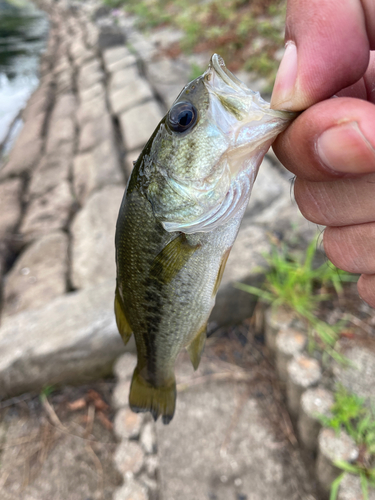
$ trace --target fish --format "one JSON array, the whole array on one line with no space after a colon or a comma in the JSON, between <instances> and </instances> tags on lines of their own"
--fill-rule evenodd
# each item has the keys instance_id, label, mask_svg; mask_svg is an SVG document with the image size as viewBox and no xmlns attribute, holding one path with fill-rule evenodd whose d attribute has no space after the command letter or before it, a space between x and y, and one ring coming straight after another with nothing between
<instances>
[{"instance_id":1,"label":"fish","mask_svg":"<svg viewBox=\"0 0 375 500\"><path fill-rule=\"evenodd\" d=\"M214 53L206 72L185 86L167 113L157 126L134 165L119 211L115 238L117 277L115 295L115 312L118 329L125 344L134 333L137 352L137 362L130 387L129 406L135 412L150 412L156 421L160 415L164 424L168 424L174 416L176 401L176 383L174 369L177 356L183 348L187 348L194 370L198 368L205 343L207 324L223 274L228 257L237 235L261 161L276 136L287 127L294 117L292 113L274 110L258 93L251 90L228 70L222 58Z\"/></svg>"}]
</instances>

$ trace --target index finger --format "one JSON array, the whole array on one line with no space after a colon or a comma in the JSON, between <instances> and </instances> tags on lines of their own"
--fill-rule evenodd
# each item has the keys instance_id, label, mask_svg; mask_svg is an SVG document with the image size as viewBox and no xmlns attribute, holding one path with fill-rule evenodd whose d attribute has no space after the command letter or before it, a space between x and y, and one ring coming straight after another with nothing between
<instances>
[{"instance_id":1,"label":"index finger","mask_svg":"<svg viewBox=\"0 0 375 500\"><path fill-rule=\"evenodd\" d=\"M371 0L318 0L289 0L287 6L286 29L286 50L277 75L271 102L273 108L297 111L303 110L315 103L330 97L340 90L354 83L362 77L366 70L369 60L369 49L375 47L375 3Z\"/></svg>"}]
</instances>

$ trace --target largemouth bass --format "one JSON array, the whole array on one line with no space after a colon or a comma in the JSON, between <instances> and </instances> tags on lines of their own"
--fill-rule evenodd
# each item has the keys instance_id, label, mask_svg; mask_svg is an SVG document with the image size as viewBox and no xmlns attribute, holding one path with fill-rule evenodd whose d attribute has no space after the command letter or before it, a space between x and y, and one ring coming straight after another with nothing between
<instances>
[{"instance_id":1,"label":"largemouth bass","mask_svg":"<svg viewBox=\"0 0 375 500\"><path fill-rule=\"evenodd\" d=\"M184 88L145 146L135 165L122 202L117 222L116 239L117 286L115 296L115 310L118 328L125 344L134 332L137 350L137 363L130 388L129 403L134 412L150 411L155 420L161 415L163 423L169 423L175 412L176 390L174 368L176 357L184 347L188 350L194 369L198 367L206 337L206 326L229 254L238 232L262 158L277 134L286 128L293 116L289 113L271 110L269 104L234 76L225 66L223 59L215 53L211 60L207 71Z\"/></svg>"}]
</instances>

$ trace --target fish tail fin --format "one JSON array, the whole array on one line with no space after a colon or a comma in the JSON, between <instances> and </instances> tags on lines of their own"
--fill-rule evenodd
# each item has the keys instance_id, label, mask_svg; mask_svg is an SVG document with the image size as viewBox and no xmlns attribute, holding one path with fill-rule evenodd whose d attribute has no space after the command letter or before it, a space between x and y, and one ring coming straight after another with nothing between
<instances>
[{"instance_id":1,"label":"fish tail fin","mask_svg":"<svg viewBox=\"0 0 375 500\"><path fill-rule=\"evenodd\" d=\"M137 413L150 411L155 421L161 414L163 423L167 424L172 420L175 411L176 391L176 384L174 374L172 376L168 384L157 387L154 386L145 380L139 372L138 367L136 367L133 374L129 397L129 403L131 410Z\"/></svg>"}]
</instances>

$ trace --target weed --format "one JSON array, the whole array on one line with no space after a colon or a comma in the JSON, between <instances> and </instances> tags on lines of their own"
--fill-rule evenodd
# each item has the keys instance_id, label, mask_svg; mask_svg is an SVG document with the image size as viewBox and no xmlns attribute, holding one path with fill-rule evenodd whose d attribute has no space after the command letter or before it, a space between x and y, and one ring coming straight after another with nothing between
<instances>
[{"instance_id":1,"label":"weed","mask_svg":"<svg viewBox=\"0 0 375 500\"><path fill-rule=\"evenodd\" d=\"M259 288L239 283L234 286L240 289L257 296L262 300L275 307L286 306L295 312L308 323L310 342L315 344L314 334L318 336L323 348L330 355L341 362L345 359L333 349L342 327L342 323L332 326L319 319L316 314L316 310L319 303L330 298L330 295L323 292L330 286L334 288L337 294L342 294L342 281L352 281L356 278L327 262L317 267L313 265L316 254L317 244L315 238L307 248L304 256L292 255L284 243L278 246L273 245L270 254L263 254L269 268L265 275L265 282L263 288Z\"/></svg>"},{"instance_id":2,"label":"weed","mask_svg":"<svg viewBox=\"0 0 375 500\"><path fill-rule=\"evenodd\" d=\"M344 472L334 480L331 486L330 500L336 500L341 482L347 473L351 473L360 477L361 487L364 500L368 500L368 490L369 486L375 486L375 469L374 465L375 453L375 420L373 410L365 406L365 399L354 394L348 393L342 386L335 392L335 402L331 409L332 416L328 417L320 415L319 419L325 427L331 428L338 432L342 429L346 431L352 438L359 448L360 452L358 459L352 464L341 460L333 463Z\"/></svg>"}]
</instances>

